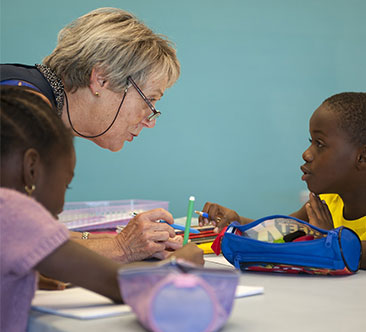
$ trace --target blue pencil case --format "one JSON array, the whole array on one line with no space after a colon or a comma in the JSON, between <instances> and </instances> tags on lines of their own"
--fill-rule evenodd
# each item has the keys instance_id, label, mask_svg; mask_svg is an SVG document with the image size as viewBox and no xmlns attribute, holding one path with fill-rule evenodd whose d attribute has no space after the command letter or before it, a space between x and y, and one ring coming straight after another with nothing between
<instances>
[{"instance_id":1,"label":"blue pencil case","mask_svg":"<svg viewBox=\"0 0 366 332\"><path fill-rule=\"evenodd\" d=\"M362 248L360 239L354 231L345 227L340 227L329 231L321 229L299 219L283 215L273 215L256 220L246 225L241 225L236 222L229 225L226 230L219 235L213 245L214 252L219 253L221 240L221 250L226 259L238 269L245 271L254 271L335 275L343 275L352 274L358 271L360 265Z\"/></svg>"}]
</instances>

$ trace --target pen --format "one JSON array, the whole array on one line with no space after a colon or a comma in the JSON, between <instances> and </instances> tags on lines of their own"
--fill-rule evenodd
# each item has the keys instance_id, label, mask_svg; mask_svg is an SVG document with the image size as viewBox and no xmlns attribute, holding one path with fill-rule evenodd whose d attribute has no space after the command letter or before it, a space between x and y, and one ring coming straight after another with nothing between
<instances>
[{"instance_id":1,"label":"pen","mask_svg":"<svg viewBox=\"0 0 366 332\"><path fill-rule=\"evenodd\" d=\"M208 213L200 211L195 210L194 212L199 215L203 217L208 219L209 217Z\"/></svg>"},{"instance_id":2,"label":"pen","mask_svg":"<svg viewBox=\"0 0 366 332\"><path fill-rule=\"evenodd\" d=\"M163 220L158 221L161 222L166 223L170 226L175 229L185 231L186 227L182 225L176 224L168 224L167 221ZM189 233L193 233L198 234L201 232L198 230L193 228L189 228Z\"/></svg>"},{"instance_id":3,"label":"pen","mask_svg":"<svg viewBox=\"0 0 366 332\"><path fill-rule=\"evenodd\" d=\"M159 222L166 223L174 229L185 231L186 227L182 225L176 224L169 224L167 221L163 220L159 220ZM201 232L198 230L193 228L189 228L189 233L199 234ZM137 214L138 213L134 212L133 211L132 216L136 216Z\"/></svg>"},{"instance_id":4,"label":"pen","mask_svg":"<svg viewBox=\"0 0 366 332\"><path fill-rule=\"evenodd\" d=\"M191 226L191 221L194 205L195 198L194 196L190 196L189 198L189 202L188 206L186 223L185 228L184 234L183 245L187 244L188 243L190 224Z\"/></svg>"}]
</instances>

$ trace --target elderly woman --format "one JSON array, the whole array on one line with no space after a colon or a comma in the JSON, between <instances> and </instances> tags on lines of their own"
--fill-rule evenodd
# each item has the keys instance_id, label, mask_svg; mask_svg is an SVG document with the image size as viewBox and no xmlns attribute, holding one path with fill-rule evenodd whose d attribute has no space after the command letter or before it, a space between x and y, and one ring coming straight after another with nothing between
<instances>
[{"instance_id":1,"label":"elderly woman","mask_svg":"<svg viewBox=\"0 0 366 332\"><path fill-rule=\"evenodd\" d=\"M179 76L180 66L174 49L168 40L153 32L130 13L116 8L102 8L93 11L77 19L60 31L57 45L53 52L43 60L43 64L32 66L13 64L1 65L1 84L26 86L49 102L67 126L72 128L74 135L89 139L104 148L114 151L120 150L126 141L131 142L141 131L144 127L153 128L160 112L155 109L155 102L163 96L165 89L173 85ZM151 256L163 259L169 255L169 251L182 247L181 237L175 237L175 232L168 224L154 222L162 218L172 224L173 219L170 213L162 209L157 209L137 215L118 236L98 235L88 235L81 238L80 233L73 233L72 237L84 245L104 255L125 263L143 259Z\"/></svg>"},{"instance_id":2,"label":"elderly woman","mask_svg":"<svg viewBox=\"0 0 366 332\"><path fill-rule=\"evenodd\" d=\"M69 239L69 233L64 225L58 223L52 215L56 215L62 208L66 189L73 176L75 164L75 153L71 133L50 109L42 99L25 89L15 87L4 86L0 88L0 109L1 161L0 176L1 183L0 194L0 295L0 330L9 332L14 331L25 331L31 302L35 289L36 271L61 280L65 280L121 302L122 300L117 281L117 270L124 265L105 258ZM202 251L195 244L191 243L172 253L173 257L183 259L196 264L203 265ZM34 182L39 183L36 190L32 190ZM63 284L56 281L57 288ZM144 266L152 266L145 262Z\"/></svg>"}]
</instances>

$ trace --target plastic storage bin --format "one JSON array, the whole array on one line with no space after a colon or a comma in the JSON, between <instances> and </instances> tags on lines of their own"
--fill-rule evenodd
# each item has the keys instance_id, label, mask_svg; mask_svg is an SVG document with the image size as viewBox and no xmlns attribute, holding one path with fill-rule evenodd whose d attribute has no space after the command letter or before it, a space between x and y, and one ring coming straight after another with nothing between
<instances>
[{"instance_id":1,"label":"plastic storage bin","mask_svg":"<svg viewBox=\"0 0 366 332\"><path fill-rule=\"evenodd\" d=\"M122 225L126 225L133 216L133 212L139 213L157 208L163 208L168 210L169 202L165 201L158 201L146 200L133 199L129 200L107 201L74 202L65 203L64 210L59 216L59 221L63 223L68 229L77 231L96 230L112 228Z\"/></svg>"}]
</instances>

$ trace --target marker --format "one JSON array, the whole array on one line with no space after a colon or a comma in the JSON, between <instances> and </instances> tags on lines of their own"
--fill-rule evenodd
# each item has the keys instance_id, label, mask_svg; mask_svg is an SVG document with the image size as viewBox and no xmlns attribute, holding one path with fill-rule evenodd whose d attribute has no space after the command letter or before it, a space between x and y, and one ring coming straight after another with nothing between
<instances>
[{"instance_id":1,"label":"marker","mask_svg":"<svg viewBox=\"0 0 366 332\"><path fill-rule=\"evenodd\" d=\"M195 210L194 212L199 215L203 217L208 219L209 217L208 213L200 211Z\"/></svg>"},{"instance_id":2,"label":"marker","mask_svg":"<svg viewBox=\"0 0 366 332\"><path fill-rule=\"evenodd\" d=\"M172 227L173 229L182 230L180 231L185 231L185 226L177 224L169 224L167 221L163 220L159 220L160 223L165 223ZM189 228L189 233L199 234L201 232L198 230L193 228ZM135 216L138 214L135 212L133 212L132 215Z\"/></svg>"},{"instance_id":3,"label":"marker","mask_svg":"<svg viewBox=\"0 0 366 332\"><path fill-rule=\"evenodd\" d=\"M184 234L183 245L187 244L188 242L189 234L189 230L191 225L191 221L194 207L195 196L190 196L189 198L189 202L188 206L186 223L185 228Z\"/></svg>"}]
</instances>

